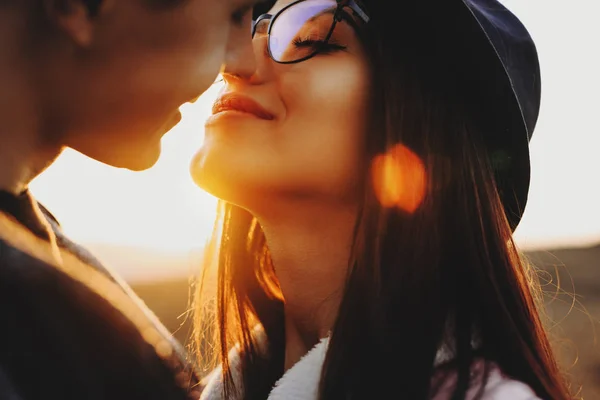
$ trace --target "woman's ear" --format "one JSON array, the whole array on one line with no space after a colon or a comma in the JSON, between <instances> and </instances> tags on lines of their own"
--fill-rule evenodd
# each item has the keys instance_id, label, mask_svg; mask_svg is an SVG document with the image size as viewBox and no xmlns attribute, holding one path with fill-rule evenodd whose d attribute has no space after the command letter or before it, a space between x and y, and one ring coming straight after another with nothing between
<instances>
[{"instance_id":1,"label":"woman's ear","mask_svg":"<svg viewBox=\"0 0 600 400\"><path fill-rule=\"evenodd\" d=\"M93 39L94 23L93 18L90 14L88 7L83 0L43 0L45 10L48 18L56 27L67 35L77 46L86 47L90 45Z\"/></svg>"}]
</instances>

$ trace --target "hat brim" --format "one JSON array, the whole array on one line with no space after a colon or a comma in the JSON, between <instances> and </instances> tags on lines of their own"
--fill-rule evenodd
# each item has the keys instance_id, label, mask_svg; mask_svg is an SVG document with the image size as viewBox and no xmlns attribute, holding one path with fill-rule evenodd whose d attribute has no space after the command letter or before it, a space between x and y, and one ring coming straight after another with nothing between
<instances>
[{"instance_id":1,"label":"hat brim","mask_svg":"<svg viewBox=\"0 0 600 400\"><path fill-rule=\"evenodd\" d=\"M536 123L539 110L540 87L538 58L534 44L527 30L513 14L498 2L489 0L481 1L469 0L453 1L443 0L433 6L428 2L427 8L435 7L435 13L429 11L431 27L436 33L437 44L456 78L469 108L478 117L478 125L483 131L483 141L487 148L499 193L510 227L514 231L522 218L528 198L530 179L529 141Z\"/></svg>"},{"instance_id":2,"label":"hat brim","mask_svg":"<svg viewBox=\"0 0 600 400\"><path fill-rule=\"evenodd\" d=\"M541 86L539 62L534 42L524 26L510 11L497 1L481 1L463 0L465 19L470 21L469 27L473 29L473 40L482 41L480 57L472 53L473 68L489 68L491 79L483 79L479 82L484 90L491 94L489 108L497 109L500 115L496 118L490 116L490 122L497 124L498 129L493 130L499 137L488 137L486 141L490 150L490 157L495 174L497 185L511 229L515 230L522 218L528 197L530 182L530 167L529 144L539 114Z\"/></svg>"}]
</instances>

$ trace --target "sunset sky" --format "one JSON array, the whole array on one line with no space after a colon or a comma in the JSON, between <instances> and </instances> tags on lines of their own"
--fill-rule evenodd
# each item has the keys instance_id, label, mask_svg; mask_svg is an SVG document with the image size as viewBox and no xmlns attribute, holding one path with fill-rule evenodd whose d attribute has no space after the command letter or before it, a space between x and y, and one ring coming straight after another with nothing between
<instances>
[{"instance_id":1,"label":"sunset sky","mask_svg":"<svg viewBox=\"0 0 600 400\"><path fill-rule=\"evenodd\" d=\"M528 27L538 45L542 67L543 97L541 116L531 145L532 183L529 202L524 219L516 233L517 242L524 248L559 246L583 246L600 240L600 98L600 51L598 45L600 26L597 21L600 7L595 0L571 0L567 2L555 0L506 0L505 4L517 14ZM213 87L196 104L183 106L184 120L165 137L163 155L155 167L148 171L136 173L104 166L73 151L68 151L32 185L33 192L60 220L68 234L80 242L116 244L179 253L201 246L212 229L216 200L193 185L188 172L189 161L203 141L203 121L207 116L218 87Z\"/></svg>"}]
</instances>

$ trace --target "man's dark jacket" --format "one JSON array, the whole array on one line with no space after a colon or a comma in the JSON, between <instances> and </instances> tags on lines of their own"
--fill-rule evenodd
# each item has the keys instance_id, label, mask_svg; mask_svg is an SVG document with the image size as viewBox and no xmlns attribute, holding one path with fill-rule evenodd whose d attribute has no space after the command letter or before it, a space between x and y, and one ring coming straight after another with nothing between
<instances>
[{"instance_id":1,"label":"man's dark jacket","mask_svg":"<svg viewBox=\"0 0 600 400\"><path fill-rule=\"evenodd\" d=\"M185 352L129 287L103 266L85 250L64 237L56 220L26 192L19 196L0 191L0 400L143 399L197 399L199 391L197 375L187 362Z\"/></svg>"}]
</instances>

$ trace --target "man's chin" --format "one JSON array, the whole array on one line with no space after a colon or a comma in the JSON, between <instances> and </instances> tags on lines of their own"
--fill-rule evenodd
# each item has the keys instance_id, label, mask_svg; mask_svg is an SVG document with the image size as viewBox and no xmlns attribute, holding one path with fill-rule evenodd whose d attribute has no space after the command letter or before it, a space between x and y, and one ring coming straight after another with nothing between
<instances>
[{"instance_id":1,"label":"man's chin","mask_svg":"<svg viewBox=\"0 0 600 400\"><path fill-rule=\"evenodd\" d=\"M120 168L124 168L136 172L147 170L151 168L156 164L159 159L161 152L160 146L155 150L157 151L138 154L128 157L127 157L120 162L120 165L114 165Z\"/></svg>"},{"instance_id":2,"label":"man's chin","mask_svg":"<svg viewBox=\"0 0 600 400\"><path fill-rule=\"evenodd\" d=\"M174 127L181 117L177 115L167 123L163 122L159 128L154 127L154 129L145 126L127 130L113 130L110 136L101 137L98 133L96 136L88 135L92 139L74 141L65 145L101 163L117 168L127 169L133 171L143 171L152 168L157 162L161 154L161 142L164 135Z\"/></svg>"},{"instance_id":3,"label":"man's chin","mask_svg":"<svg viewBox=\"0 0 600 400\"><path fill-rule=\"evenodd\" d=\"M141 163L140 162L136 163L131 163L125 164L119 167L120 168L127 169L134 172L139 172L147 170L151 168L157 163L158 159L157 157L155 160L151 162Z\"/></svg>"},{"instance_id":4,"label":"man's chin","mask_svg":"<svg viewBox=\"0 0 600 400\"><path fill-rule=\"evenodd\" d=\"M98 155L86 154L90 157L103 164L117 168L126 169L136 172L146 170L152 168L157 162L161 153L161 147L160 143L158 143L150 148L147 147L142 149L133 147L128 151L123 153L97 154Z\"/></svg>"}]
</instances>

